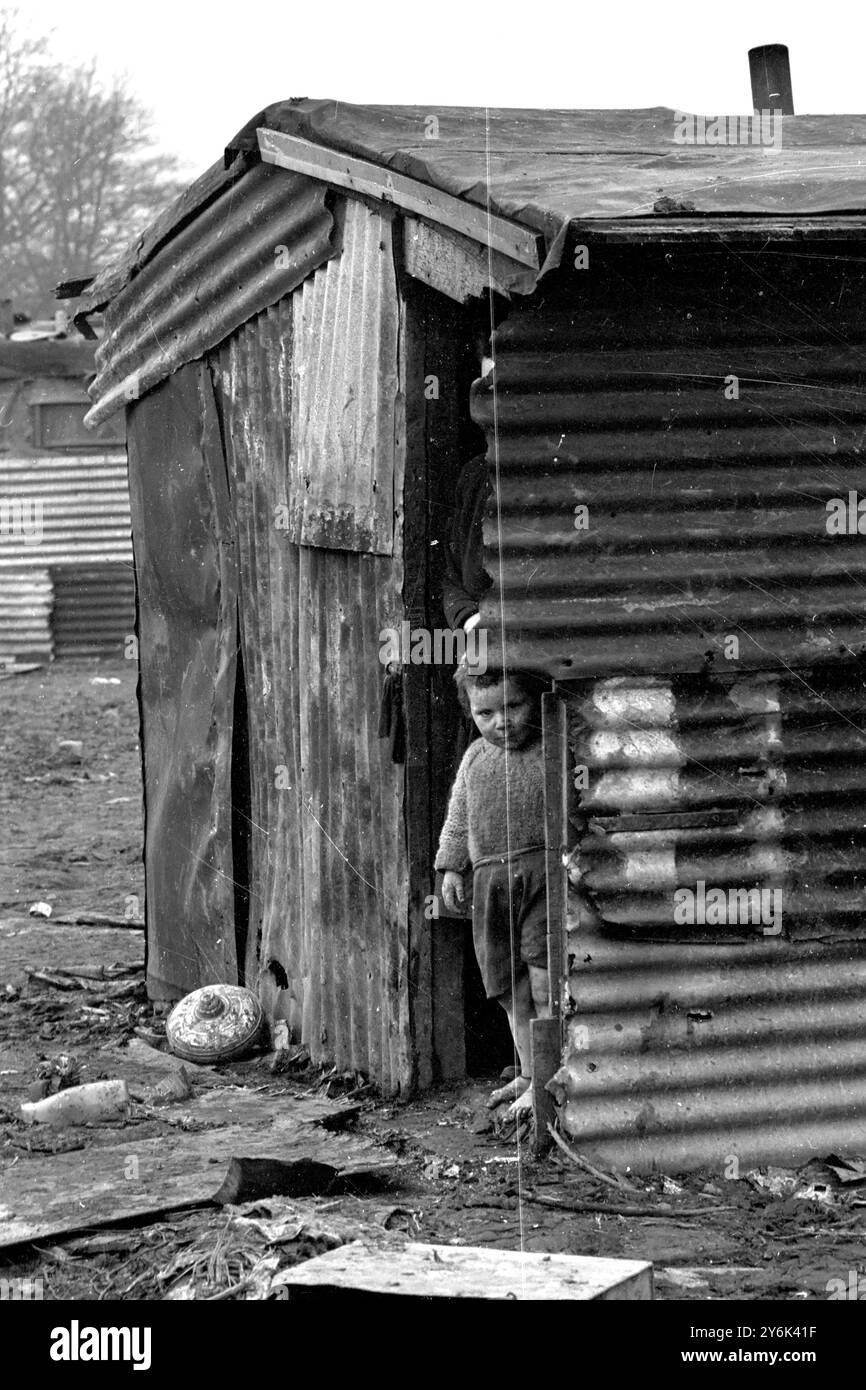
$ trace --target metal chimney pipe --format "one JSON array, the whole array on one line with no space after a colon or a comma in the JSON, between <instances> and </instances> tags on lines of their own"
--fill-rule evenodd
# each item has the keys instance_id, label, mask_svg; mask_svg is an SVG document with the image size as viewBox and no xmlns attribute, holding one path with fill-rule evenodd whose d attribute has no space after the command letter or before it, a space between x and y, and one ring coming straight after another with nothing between
<instances>
[{"instance_id":1,"label":"metal chimney pipe","mask_svg":"<svg viewBox=\"0 0 866 1390\"><path fill-rule=\"evenodd\" d=\"M753 109L757 112L779 110L786 115L793 115L794 111L788 47L782 44L771 44L750 49L748 53L753 103Z\"/></svg>"}]
</instances>

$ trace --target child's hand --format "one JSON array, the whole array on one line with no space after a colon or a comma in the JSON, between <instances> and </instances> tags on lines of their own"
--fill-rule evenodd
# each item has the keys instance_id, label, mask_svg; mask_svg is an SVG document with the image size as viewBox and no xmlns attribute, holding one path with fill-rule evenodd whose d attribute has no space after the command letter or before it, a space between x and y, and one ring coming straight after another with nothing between
<instances>
[{"instance_id":1,"label":"child's hand","mask_svg":"<svg viewBox=\"0 0 866 1390\"><path fill-rule=\"evenodd\" d=\"M443 875L442 886L442 897L447 908L451 911L458 911L465 901L463 877L460 873L453 871L448 871Z\"/></svg>"}]
</instances>

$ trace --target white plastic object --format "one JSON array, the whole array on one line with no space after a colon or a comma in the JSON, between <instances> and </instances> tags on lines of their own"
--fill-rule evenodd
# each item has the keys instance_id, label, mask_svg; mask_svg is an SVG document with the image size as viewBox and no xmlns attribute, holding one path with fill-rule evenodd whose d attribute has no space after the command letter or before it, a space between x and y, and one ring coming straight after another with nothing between
<instances>
[{"instance_id":1,"label":"white plastic object","mask_svg":"<svg viewBox=\"0 0 866 1390\"><path fill-rule=\"evenodd\" d=\"M130 1099L126 1080L114 1079L89 1083L66 1089L39 1101L21 1104L21 1115L27 1123L43 1123L57 1127L79 1125L127 1118L129 1111Z\"/></svg>"}]
</instances>

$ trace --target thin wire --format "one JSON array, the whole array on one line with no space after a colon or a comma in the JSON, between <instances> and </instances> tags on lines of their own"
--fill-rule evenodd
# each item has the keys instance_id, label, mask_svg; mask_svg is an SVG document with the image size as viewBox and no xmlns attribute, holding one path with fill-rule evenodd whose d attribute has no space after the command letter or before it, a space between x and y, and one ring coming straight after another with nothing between
<instances>
[{"instance_id":1,"label":"thin wire","mask_svg":"<svg viewBox=\"0 0 866 1390\"><path fill-rule=\"evenodd\" d=\"M502 530L498 410L498 390L493 340L495 328L492 292L488 287L488 296L491 350L494 361L492 403L493 460L494 464L499 575L499 591L501 596L504 590L503 534ZM512 847L510 790L510 758L506 707L506 737L504 747L505 779L506 846L509 876L508 906L511 973L512 1012L516 1031L517 1015L517 985L514 948L515 940L514 906L512 891L511 851ZM489 108L485 107L485 154L488 284L494 284L493 250L491 235L492 212L491 206L490 137ZM517 1152L518 1223L521 1254L526 1254L521 1135L519 1122L514 1136ZM505 625L504 606L500 601L499 608L500 642L502 654L503 696L508 701L507 679L508 673L505 645ZM525 1269L521 1264L521 1276L525 1291ZM515 1034L513 1041L515 1053L520 1061Z\"/></svg>"}]
</instances>

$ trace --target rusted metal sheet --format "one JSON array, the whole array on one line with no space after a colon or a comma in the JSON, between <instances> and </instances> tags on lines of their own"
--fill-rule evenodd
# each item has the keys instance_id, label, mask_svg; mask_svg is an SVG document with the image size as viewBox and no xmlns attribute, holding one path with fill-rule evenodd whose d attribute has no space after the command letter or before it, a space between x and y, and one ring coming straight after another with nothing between
<instances>
[{"instance_id":1,"label":"rusted metal sheet","mask_svg":"<svg viewBox=\"0 0 866 1390\"><path fill-rule=\"evenodd\" d=\"M53 655L53 639L51 619L53 603L53 588L48 570L33 567L25 570L0 569L0 662L39 660L50 661Z\"/></svg>"},{"instance_id":2,"label":"rusted metal sheet","mask_svg":"<svg viewBox=\"0 0 866 1390\"><path fill-rule=\"evenodd\" d=\"M90 392L96 402L87 418L95 425L140 396L184 364L202 356L253 315L289 292L335 252L330 240L332 218L325 205L325 186L260 164L220 192L189 224L175 231L112 299L106 311L107 335L97 350L98 375Z\"/></svg>"},{"instance_id":3,"label":"rusted metal sheet","mask_svg":"<svg viewBox=\"0 0 866 1390\"><path fill-rule=\"evenodd\" d=\"M862 440L866 410L861 329L854 311L866 289L862 260L831 257L819 246L814 255L771 256L773 275L742 251L702 255L601 248L586 275L562 272L556 293L537 306L516 305L496 336L496 400L478 398L488 429L488 457L499 488L485 524L486 567L495 581L483 608L491 628L491 661L500 656L500 614L510 662L542 668L564 680L597 675L770 669L852 659L866 649L866 534L831 526L831 511L866 493Z\"/></svg>"},{"instance_id":4,"label":"rusted metal sheet","mask_svg":"<svg viewBox=\"0 0 866 1390\"><path fill-rule=\"evenodd\" d=\"M202 365L190 364L131 406L128 417L132 516L134 521L140 652L140 697L145 805L145 871L148 944L147 983L152 998L174 998L207 983L237 983L234 913L231 790L232 713L235 683L237 587L224 461L209 375Z\"/></svg>"},{"instance_id":5,"label":"rusted metal sheet","mask_svg":"<svg viewBox=\"0 0 866 1390\"><path fill-rule=\"evenodd\" d=\"M569 984L574 1010L568 1022L563 1064L554 1081L565 1130L589 1157L637 1172L707 1169L720 1179L739 1176L756 1164L796 1165L817 1154L858 1152L862 1147L866 1051L866 941L798 943L775 939L728 944L652 944L614 939L596 928L582 928L570 938L574 965Z\"/></svg>"},{"instance_id":6,"label":"rusted metal sheet","mask_svg":"<svg viewBox=\"0 0 866 1390\"><path fill-rule=\"evenodd\" d=\"M250 912L246 983L258 986L270 1016L286 1018L296 1038L305 1040L315 1061L364 1072L390 1093L409 1088L413 1078L409 986L407 886L402 768L390 762L388 744L376 737L383 673L378 658L380 628L391 626L400 610L400 566L394 559L345 549L295 544L275 520L276 508L294 505L292 459L297 445L291 434L293 389L304 390L304 361L292 332L299 318L287 299L246 324L211 360L222 414L239 558L240 626L248 706L251 794L249 841ZM360 327L351 294L342 285L334 291L352 322ZM375 342L375 322L366 325Z\"/></svg>"},{"instance_id":7,"label":"rusted metal sheet","mask_svg":"<svg viewBox=\"0 0 866 1390\"><path fill-rule=\"evenodd\" d=\"M395 524L403 513L395 489L395 453L404 446L399 434L401 415L398 375L399 308L396 294L391 217L350 198L342 201L338 212L341 253L319 269L293 295L295 356L292 401L292 447L290 455L288 537L301 544L389 555L393 553Z\"/></svg>"}]
</instances>

